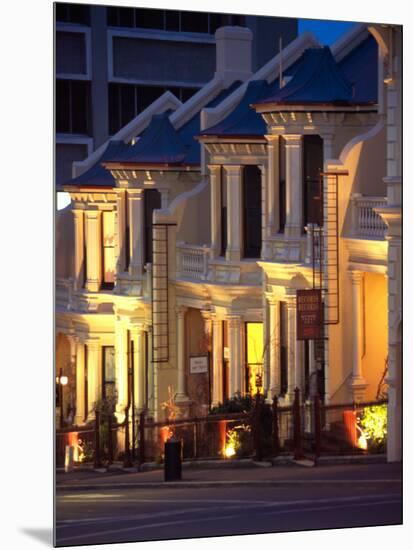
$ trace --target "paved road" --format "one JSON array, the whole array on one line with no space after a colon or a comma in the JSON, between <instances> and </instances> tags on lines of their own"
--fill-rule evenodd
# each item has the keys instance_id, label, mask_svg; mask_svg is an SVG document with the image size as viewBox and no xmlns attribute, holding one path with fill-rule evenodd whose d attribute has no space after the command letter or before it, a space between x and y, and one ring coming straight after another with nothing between
<instances>
[{"instance_id":1,"label":"paved road","mask_svg":"<svg viewBox=\"0 0 413 550\"><path fill-rule=\"evenodd\" d=\"M57 545L62 546L99 543L156 540L254 533L277 532L312 529L352 527L399 524L402 520L401 484L397 477L386 475L369 477L367 470L354 469L354 480L347 474L348 482L343 484L343 475L335 468L339 483L335 483L330 471L329 480L317 486L297 483L275 487L226 486L211 488L135 488L114 490L103 487L95 490L57 492Z\"/></svg>"}]
</instances>

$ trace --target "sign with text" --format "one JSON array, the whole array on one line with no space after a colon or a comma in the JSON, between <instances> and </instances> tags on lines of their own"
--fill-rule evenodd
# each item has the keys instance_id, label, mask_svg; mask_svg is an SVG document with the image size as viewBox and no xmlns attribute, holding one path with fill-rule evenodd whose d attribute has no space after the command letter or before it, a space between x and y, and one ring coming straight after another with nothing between
<instances>
[{"instance_id":1,"label":"sign with text","mask_svg":"<svg viewBox=\"0 0 413 550\"><path fill-rule=\"evenodd\" d=\"M322 322L323 318L322 305L321 290L317 289L313 289L309 290L297 290L296 299L297 297L297 340L305 340L322 338Z\"/></svg>"},{"instance_id":2,"label":"sign with text","mask_svg":"<svg viewBox=\"0 0 413 550\"><path fill-rule=\"evenodd\" d=\"M200 355L196 356L191 356L190 359L190 373L192 374L207 373L208 371L208 355Z\"/></svg>"}]
</instances>

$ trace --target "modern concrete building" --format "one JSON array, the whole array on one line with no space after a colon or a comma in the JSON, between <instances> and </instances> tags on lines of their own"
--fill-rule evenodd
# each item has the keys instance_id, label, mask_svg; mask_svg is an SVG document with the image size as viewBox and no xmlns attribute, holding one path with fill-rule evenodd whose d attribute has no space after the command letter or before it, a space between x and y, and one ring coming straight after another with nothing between
<instances>
[{"instance_id":1,"label":"modern concrete building","mask_svg":"<svg viewBox=\"0 0 413 550\"><path fill-rule=\"evenodd\" d=\"M217 64L213 78L185 104L166 92L86 160L74 166L75 177L62 186L71 196L71 205L58 214L57 243L57 365L70 379L78 425L94 419L93 403L110 393L116 396L116 417L122 422L129 398L136 413L144 409L155 419L161 418L170 387L181 415L205 415L209 407L237 394L263 393L269 402L275 394L283 405L291 404L296 386L309 398L312 378L325 403L334 404L375 400L384 374L389 385L388 428L388 460L401 460L401 28L396 26L357 25L330 48L325 48L308 32L292 41L282 52L284 71L280 76L280 54L272 58L256 72L251 69L251 31L238 27L222 27L216 32ZM299 292L319 289L323 321L321 338L306 341L298 339ZM209 357L206 372L194 372L193 357Z\"/></svg>"},{"instance_id":2,"label":"modern concrete building","mask_svg":"<svg viewBox=\"0 0 413 550\"><path fill-rule=\"evenodd\" d=\"M232 15L226 14L118 7L81 4L55 3L56 25L56 183L60 184L70 178L73 161L83 160L166 91L170 91L183 103L214 77L216 53L215 32L218 27L228 24L250 28L254 37L250 53L254 72L278 51L280 37L284 46L297 36L297 19Z\"/></svg>"}]
</instances>

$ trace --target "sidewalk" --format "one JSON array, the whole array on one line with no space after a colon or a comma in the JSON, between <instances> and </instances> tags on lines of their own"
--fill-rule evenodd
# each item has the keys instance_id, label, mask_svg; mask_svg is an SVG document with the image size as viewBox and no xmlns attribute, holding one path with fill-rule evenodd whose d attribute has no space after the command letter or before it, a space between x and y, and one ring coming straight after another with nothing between
<instances>
[{"instance_id":1,"label":"sidewalk","mask_svg":"<svg viewBox=\"0 0 413 550\"><path fill-rule=\"evenodd\" d=\"M328 465L310 468L295 466L227 468L183 468L181 481L165 483L163 469L143 472L116 470L102 472L90 471L74 471L66 474L58 472L56 476L56 486L58 491L72 491L122 489L180 487L210 487L233 486L274 486L308 484L351 484L356 481L358 485L380 483L388 485L401 485L402 467L400 463L386 464Z\"/></svg>"}]
</instances>

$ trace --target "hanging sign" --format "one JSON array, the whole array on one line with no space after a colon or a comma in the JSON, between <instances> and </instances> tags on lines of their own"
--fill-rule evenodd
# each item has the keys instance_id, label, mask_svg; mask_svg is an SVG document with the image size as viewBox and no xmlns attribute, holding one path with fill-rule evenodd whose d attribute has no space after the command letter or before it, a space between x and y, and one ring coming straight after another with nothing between
<instances>
[{"instance_id":1,"label":"hanging sign","mask_svg":"<svg viewBox=\"0 0 413 550\"><path fill-rule=\"evenodd\" d=\"M198 355L196 356L191 356L190 359L190 374L208 373L208 355Z\"/></svg>"},{"instance_id":2,"label":"hanging sign","mask_svg":"<svg viewBox=\"0 0 413 550\"><path fill-rule=\"evenodd\" d=\"M322 312L322 307L321 290L317 289L312 289L310 290L297 290L296 298L297 300L297 340L319 339L322 338L322 321L323 317Z\"/></svg>"}]
</instances>

